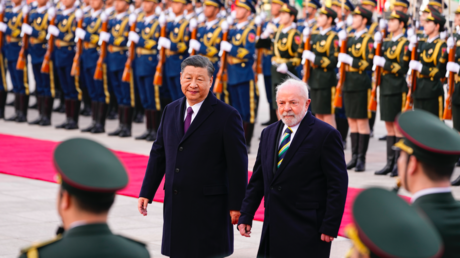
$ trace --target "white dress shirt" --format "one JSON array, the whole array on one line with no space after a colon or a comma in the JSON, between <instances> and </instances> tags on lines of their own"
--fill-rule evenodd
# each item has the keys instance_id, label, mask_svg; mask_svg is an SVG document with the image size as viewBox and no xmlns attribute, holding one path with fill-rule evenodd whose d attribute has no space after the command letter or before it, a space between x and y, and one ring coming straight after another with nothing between
<instances>
[{"instance_id":1,"label":"white dress shirt","mask_svg":"<svg viewBox=\"0 0 460 258\"><path fill-rule=\"evenodd\" d=\"M451 187L439 187L435 188L428 188L417 192L412 196L411 203L413 203L419 198L426 195L441 193L450 193L451 191Z\"/></svg>"},{"instance_id":2,"label":"white dress shirt","mask_svg":"<svg viewBox=\"0 0 460 258\"><path fill-rule=\"evenodd\" d=\"M191 119L191 124L198 113L204 101L203 99L203 101L196 104L192 106L190 106L187 100L186 101L186 108L184 116L184 122L187 116L187 111L189 107L193 107L192 108L193 112Z\"/></svg>"},{"instance_id":3,"label":"white dress shirt","mask_svg":"<svg viewBox=\"0 0 460 258\"><path fill-rule=\"evenodd\" d=\"M292 142L292 140L293 140L297 130L298 130L298 129L300 125L300 123L292 127L289 128L292 130L290 141ZM283 139L283 134L284 136L286 129L289 127L285 124L282 131L282 134L279 141L279 147L282 147L280 146Z\"/></svg>"}]
</instances>

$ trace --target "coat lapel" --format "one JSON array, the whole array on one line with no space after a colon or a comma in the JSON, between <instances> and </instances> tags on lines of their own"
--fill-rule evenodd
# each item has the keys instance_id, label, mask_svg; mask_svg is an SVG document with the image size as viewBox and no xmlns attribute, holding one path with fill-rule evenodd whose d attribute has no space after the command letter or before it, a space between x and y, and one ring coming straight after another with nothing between
<instances>
[{"instance_id":1,"label":"coat lapel","mask_svg":"<svg viewBox=\"0 0 460 258\"><path fill-rule=\"evenodd\" d=\"M198 113L192 122L189 128L185 134L182 138L181 143L187 139L206 119L214 110L212 106L215 104L217 100L212 93L209 93L208 96L203 103ZM185 111L182 111L182 126L181 128L183 133L183 127L184 129L183 122L183 117L185 113L184 114ZM184 110L185 110L185 105L183 109Z\"/></svg>"},{"instance_id":2,"label":"coat lapel","mask_svg":"<svg viewBox=\"0 0 460 258\"><path fill-rule=\"evenodd\" d=\"M268 148L268 159L269 159L267 164L269 164L270 168L268 171L269 180L271 180L276 172L277 155L279 142L281 131L283 129L284 123L280 120L279 119L277 126L273 128L270 133L268 137L270 137L268 139L272 140L273 138L274 142L269 142L268 146L271 146L271 148Z\"/></svg>"},{"instance_id":3,"label":"coat lapel","mask_svg":"<svg viewBox=\"0 0 460 258\"><path fill-rule=\"evenodd\" d=\"M315 119L314 118L309 111L305 116L300 125L294 137L294 139L291 139L291 144L285 156L283 161L274 176L273 181L275 181L283 171L289 163L296 153L298 148L302 145L302 143L305 138L309 133L311 130L311 126L315 123ZM276 150L278 149L277 147Z\"/></svg>"},{"instance_id":4,"label":"coat lapel","mask_svg":"<svg viewBox=\"0 0 460 258\"><path fill-rule=\"evenodd\" d=\"M184 119L186 103L186 99L184 96L182 100L180 103L180 104L175 107L175 114L179 114L176 118L175 125L176 123L176 132L178 136L179 139L182 139L184 135Z\"/></svg>"}]
</instances>

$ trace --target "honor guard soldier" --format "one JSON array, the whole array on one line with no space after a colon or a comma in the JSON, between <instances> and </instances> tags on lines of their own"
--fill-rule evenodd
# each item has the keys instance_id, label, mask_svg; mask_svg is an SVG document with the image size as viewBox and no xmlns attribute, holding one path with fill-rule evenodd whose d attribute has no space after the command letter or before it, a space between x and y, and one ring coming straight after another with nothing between
<instances>
[{"instance_id":1,"label":"honor guard soldier","mask_svg":"<svg viewBox=\"0 0 460 258\"><path fill-rule=\"evenodd\" d=\"M445 76L446 72L447 52L447 47L446 42L440 39L439 36L440 31L444 31L444 27L446 20L442 14L436 11L432 11L428 16L425 23L424 30L427 37L426 39L421 39L418 45L417 53L419 53L418 58L419 61L411 60L409 64L409 68L414 71L418 72L416 87L413 92L414 102L414 108L427 111L437 116L442 119L444 100L444 93L443 84L441 81ZM410 49L415 40L412 37Z\"/></svg>"},{"instance_id":2,"label":"honor guard soldier","mask_svg":"<svg viewBox=\"0 0 460 258\"><path fill-rule=\"evenodd\" d=\"M408 0L396 0L393 5L393 11L398 11L402 12L406 14L408 11L408 7L409 9L410 4Z\"/></svg>"},{"instance_id":3,"label":"honor guard soldier","mask_svg":"<svg viewBox=\"0 0 460 258\"><path fill-rule=\"evenodd\" d=\"M311 50L304 50L303 59L309 60L312 64L310 76L308 79L308 83L310 90L310 97L312 101L311 106L311 110L317 118L327 123L336 128L336 124L334 114L333 100L335 96L335 87L337 84L336 70L337 64L337 58L339 53L338 46L338 36L332 29L335 24L334 20L337 18L337 14L333 9L326 7L322 7L319 12L317 23L320 28L319 33L315 31L311 37Z\"/></svg>"},{"instance_id":4,"label":"honor guard soldier","mask_svg":"<svg viewBox=\"0 0 460 258\"><path fill-rule=\"evenodd\" d=\"M337 14L337 21L333 29L335 32L339 32L341 30L345 27L349 27L348 26L346 18L354 11L355 7L354 6L350 1L351 0L333 0L330 8L334 10ZM344 1L343 8L344 6L343 14L342 11L342 1ZM342 18L345 18L345 20L342 20Z\"/></svg>"},{"instance_id":5,"label":"honor guard soldier","mask_svg":"<svg viewBox=\"0 0 460 258\"><path fill-rule=\"evenodd\" d=\"M146 131L141 135L135 138L137 140L143 140L152 141L156 140L156 133L158 129L163 109L170 101L169 90L166 86L156 85L153 83L157 65L158 64L157 43L160 36L161 24L160 26L159 17L155 15L155 11L158 6L158 0L144 0L143 7L145 14L144 18L136 23L136 32L130 32L129 36L129 40L136 45L136 56L134 62L137 70L135 78L138 86L142 105L145 110L146 122ZM161 15L162 24L166 23L165 15Z\"/></svg>"},{"instance_id":6,"label":"honor guard soldier","mask_svg":"<svg viewBox=\"0 0 460 258\"><path fill-rule=\"evenodd\" d=\"M255 43L256 39L255 28L250 24L248 19L251 14L256 12L254 4L251 0L238 0L235 4L237 23L229 30L228 41L222 41L220 47L220 51L224 51L228 53L227 57L228 67L228 84L227 88L230 94L231 104L240 114L242 118L248 152L250 149L256 115L256 110L258 98L258 93L257 86L254 82L255 77L253 68L255 49Z\"/></svg>"},{"instance_id":7,"label":"honor guard soldier","mask_svg":"<svg viewBox=\"0 0 460 258\"><path fill-rule=\"evenodd\" d=\"M388 31L393 37L385 39L382 45L382 50L383 56L374 56L373 62L375 67L378 66L383 68L381 75L381 79L379 95L380 111L380 117L385 123L387 134L386 140L387 144L387 164L380 170L375 172L376 175L385 175L391 172L392 177L397 176L397 160L400 152L393 149L393 145L403 137L396 128L395 121L398 114L403 111L406 101L407 87L406 76L408 69L411 53L409 47L409 42L404 36L404 31L407 26L409 18L406 14L400 11L393 11L389 18ZM375 36L375 41L378 42Z\"/></svg>"},{"instance_id":8,"label":"honor guard soldier","mask_svg":"<svg viewBox=\"0 0 460 258\"><path fill-rule=\"evenodd\" d=\"M22 250L19 258L38 257L43 258L66 257L95 257L144 258L150 257L149 253L144 244L140 242L112 233L107 223L108 213L115 199L115 193L128 185L128 175L122 163L110 150L98 143L90 140L79 138L73 138L59 144L54 153L53 160L56 167L58 184L60 184L57 202L58 213L62 221L64 233L49 241L35 244Z\"/></svg>"},{"instance_id":9,"label":"honor guard soldier","mask_svg":"<svg viewBox=\"0 0 460 258\"><path fill-rule=\"evenodd\" d=\"M48 8L48 0L39 0L35 9L32 10L29 15L29 23L22 23L22 32L30 36L29 41L29 46L28 51L31 57L31 60L36 89L37 107L39 114L39 118L31 122L28 124L46 126L51 125L51 116L53 107L53 103L55 95L55 83L54 76L55 78L54 70L50 69L49 73L42 73L41 69L44 58L47 51L47 42L46 38L49 21Z\"/></svg>"},{"instance_id":10,"label":"honor guard soldier","mask_svg":"<svg viewBox=\"0 0 460 258\"><path fill-rule=\"evenodd\" d=\"M130 0L115 0L115 16L109 20L108 29L109 32L105 32L101 31L99 42L106 41L108 46L107 49L108 50L107 61L110 65L108 65L108 76L117 99L119 116L119 125L116 130L108 134L109 136L130 137L133 117L133 109L135 105L134 86L133 81L127 82L122 81L122 77L127 57L127 46L129 30L129 16L127 12L132 1Z\"/></svg>"},{"instance_id":11,"label":"honor guard soldier","mask_svg":"<svg viewBox=\"0 0 460 258\"><path fill-rule=\"evenodd\" d=\"M222 29L220 25L224 20L217 19L217 16L221 7L223 7L223 3L219 0L206 0L204 3L204 12L205 22L198 26L196 39L191 39L190 44L189 53L195 50L197 54L205 56L212 62L215 69L214 73L213 88L217 73L219 69L219 65L220 57L219 59L220 44L222 37ZM230 102L225 83L224 88L222 93L217 93L216 97L228 104L230 104ZM200 20L197 21L200 24Z\"/></svg>"},{"instance_id":12,"label":"honor guard soldier","mask_svg":"<svg viewBox=\"0 0 460 258\"><path fill-rule=\"evenodd\" d=\"M195 9L197 4L201 4L200 0L194 0L194 1L187 3L185 10L185 18L190 22L191 19L193 18L197 19L199 14Z\"/></svg>"},{"instance_id":13,"label":"honor guard soldier","mask_svg":"<svg viewBox=\"0 0 460 258\"><path fill-rule=\"evenodd\" d=\"M271 71L273 52L273 44L270 49L260 49L263 51L262 62L262 68L264 79L265 90L270 109L270 118L268 122L262 123L263 126L267 126L279 120L277 119L276 108L274 104L274 99L272 85L272 78ZM273 38L275 32L277 32L279 25L281 9L284 4L288 4L288 1L282 0L271 0L271 10L272 18L269 20L264 22L262 30Z\"/></svg>"},{"instance_id":14,"label":"honor guard soldier","mask_svg":"<svg viewBox=\"0 0 460 258\"><path fill-rule=\"evenodd\" d=\"M317 10L321 8L322 7L321 3L317 0L309 0L308 2L308 6L305 5L305 2L303 2L303 6L305 11L305 19L302 19L297 22L297 26L299 31L303 31L304 28L308 25L312 33L316 31L319 31L319 27L318 27L316 18Z\"/></svg>"},{"instance_id":15,"label":"honor guard soldier","mask_svg":"<svg viewBox=\"0 0 460 258\"><path fill-rule=\"evenodd\" d=\"M377 1L375 0L362 0L361 3L361 7L365 8L366 9L372 13L374 12L377 6ZM372 22L366 26L369 34L373 36L375 32L379 29L379 23L370 21Z\"/></svg>"},{"instance_id":16,"label":"honor guard soldier","mask_svg":"<svg viewBox=\"0 0 460 258\"><path fill-rule=\"evenodd\" d=\"M27 71L27 66L22 70L16 69L19 53L22 47L21 28L24 17L22 0L14 0L12 2L13 6L5 10L4 20L0 22L0 29L6 36L6 41L4 46L7 60L8 68L13 86L13 91L15 95L14 108L16 113L11 117L4 120L6 121L27 122L27 116L29 97L29 89ZM29 11L28 6L25 6L24 11ZM27 57L27 53L23 54Z\"/></svg>"},{"instance_id":17,"label":"honor guard soldier","mask_svg":"<svg viewBox=\"0 0 460 258\"><path fill-rule=\"evenodd\" d=\"M444 247L441 236L430 222L414 208L409 206L406 201L393 192L388 191L380 188L371 188L363 191L357 196L354 202L352 210L354 220L354 224L350 224L346 227L345 232L352 244L352 248L346 256L348 258L411 258L415 257L420 258L437 258L442 257Z\"/></svg>"},{"instance_id":18,"label":"honor guard soldier","mask_svg":"<svg viewBox=\"0 0 460 258\"><path fill-rule=\"evenodd\" d=\"M436 116L421 110L403 112L397 119L397 126L404 138L395 145L402 151L398 162L398 170L402 187L412 194L412 206L418 210L424 217L430 220L441 236L444 246L443 258L456 258L460 252L460 202L454 199L450 185L450 180L457 162L460 155L460 136L457 131L448 126Z\"/></svg>"},{"instance_id":19,"label":"honor guard soldier","mask_svg":"<svg viewBox=\"0 0 460 258\"><path fill-rule=\"evenodd\" d=\"M66 121L60 125L56 126L56 128L61 128L70 130L74 129L78 129L78 123L80 107L82 98L82 94L79 83L79 77L75 77L71 75L71 71L75 54L75 30L76 28L74 0L69 0L69 2L62 2L64 10L58 12L56 16L55 25L48 25L48 34L55 36L54 48L55 62L61 86L65 96ZM54 9L49 9L48 14L49 16L53 16Z\"/></svg>"},{"instance_id":20,"label":"honor guard soldier","mask_svg":"<svg viewBox=\"0 0 460 258\"><path fill-rule=\"evenodd\" d=\"M366 27L372 23L372 12L358 5L353 12L353 24L354 34L348 37L347 46L347 54L341 52L338 57L338 61L343 65L348 65L345 80L343 87L343 101L350 128L350 133L352 154L352 158L347 165L347 169L355 168L355 172L361 172L365 170L365 166L366 154L368 147L370 135L370 129L368 121L372 114L368 110L368 103L370 99L371 85L372 87L371 79L367 72L372 70L374 53L374 42ZM339 34L339 38L342 42L345 33L342 30Z\"/></svg>"},{"instance_id":21,"label":"honor guard soldier","mask_svg":"<svg viewBox=\"0 0 460 258\"><path fill-rule=\"evenodd\" d=\"M429 0L428 4L427 5L427 6L431 6L438 11L438 12L443 13L443 9L445 9L448 7L446 3L442 0ZM443 7L444 4L444 8Z\"/></svg>"},{"instance_id":22,"label":"honor guard soldier","mask_svg":"<svg viewBox=\"0 0 460 258\"><path fill-rule=\"evenodd\" d=\"M103 73L105 73L102 80L95 80L94 76L99 55L100 48L98 46L99 36L102 24L108 18L102 8L104 4L103 0L91 0L92 10L84 17L83 24L83 28L76 28L76 38L83 40L83 48L81 56L82 68L80 72L85 79L92 105L92 121L90 126L82 130L82 132L101 133L105 133L105 124L110 96L107 78L107 68L105 64L104 65Z\"/></svg>"},{"instance_id":23,"label":"honor guard soldier","mask_svg":"<svg viewBox=\"0 0 460 258\"><path fill-rule=\"evenodd\" d=\"M167 32L167 37L160 37L158 44L158 49L166 48L165 76L163 79L168 86L173 101L178 99L184 96L181 89L180 80L180 65L184 59L188 57L189 41L190 39L189 22L183 14L186 6L191 0L172 0L171 6L172 8L172 13L176 16L172 21L168 22L166 30Z\"/></svg>"}]
</instances>

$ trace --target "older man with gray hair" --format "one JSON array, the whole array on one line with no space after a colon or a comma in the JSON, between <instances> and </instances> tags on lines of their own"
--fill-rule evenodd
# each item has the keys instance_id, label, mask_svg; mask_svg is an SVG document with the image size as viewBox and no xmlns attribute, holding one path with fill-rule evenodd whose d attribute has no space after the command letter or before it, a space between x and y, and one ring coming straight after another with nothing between
<instances>
[{"instance_id":1,"label":"older man with gray hair","mask_svg":"<svg viewBox=\"0 0 460 258\"><path fill-rule=\"evenodd\" d=\"M328 124L314 117L308 110L310 102L306 84L301 81L289 79L277 87L276 99L281 120L267 127L262 133L257 158L241 209L241 214L238 224L238 228L242 236L250 237L252 221L255 213L264 196L265 215L261 241L257 257L313 257L318 258L329 257L332 240L337 236L344 209L347 192L348 179L340 133Z\"/></svg>"}]
</instances>

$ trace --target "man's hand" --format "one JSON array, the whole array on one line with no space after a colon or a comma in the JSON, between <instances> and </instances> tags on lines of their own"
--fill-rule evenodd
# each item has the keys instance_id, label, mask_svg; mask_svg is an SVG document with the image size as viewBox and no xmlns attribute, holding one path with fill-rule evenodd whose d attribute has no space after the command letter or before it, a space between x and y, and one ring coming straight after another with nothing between
<instances>
[{"instance_id":1,"label":"man's hand","mask_svg":"<svg viewBox=\"0 0 460 258\"><path fill-rule=\"evenodd\" d=\"M139 197L138 202L138 209L141 215L146 216L147 216L147 208L149 200L147 198Z\"/></svg>"},{"instance_id":2,"label":"man's hand","mask_svg":"<svg viewBox=\"0 0 460 258\"><path fill-rule=\"evenodd\" d=\"M236 225L238 222L239 218L241 214L239 211L231 210L230 213L231 220L233 225Z\"/></svg>"},{"instance_id":3,"label":"man's hand","mask_svg":"<svg viewBox=\"0 0 460 258\"><path fill-rule=\"evenodd\" d=\"M240 224L238 227L238 229L241 235L246 237L250 237L251 231L251 226L249 225L244 224Z\"/></svg>"},{"instance_id":4,"label":"man's hand","mask_svg":"<svg viewBox=\"0 0 460 258\"><path fill-rule=\"evenodd\" d=\"M328 243L333 241L334 239L335 238L324 234L321 234L321 240L325 242L329 242Z\"/></svg>"}]
</instances>

